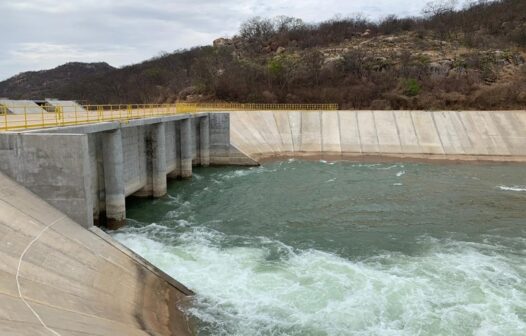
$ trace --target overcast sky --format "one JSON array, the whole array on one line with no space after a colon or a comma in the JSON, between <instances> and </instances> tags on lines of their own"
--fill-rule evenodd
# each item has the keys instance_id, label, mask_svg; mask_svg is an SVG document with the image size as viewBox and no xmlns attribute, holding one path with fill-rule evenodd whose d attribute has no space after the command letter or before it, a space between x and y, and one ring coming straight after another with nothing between
<instances>
[{"instance_id":1,"label":"overcast sky","mask_svg":"<svg viewBox=\"0 0 526 336\"><path fill-rule=\"evenodd\" d=\"M271 17L282 15L298 17L307 22L319 22L339 15L344 16L360 14L372 19L378 19L392 13L401 16L418 15L427 0L268 0L0 0L0 81L23 71L48 69L70 61L94 62L104 61L116 67L142 61L157 55L162 51L170 52L182 48L210 44L215 38L234 35L243 21L254 16Z\"/></svg>"}]
</instances>

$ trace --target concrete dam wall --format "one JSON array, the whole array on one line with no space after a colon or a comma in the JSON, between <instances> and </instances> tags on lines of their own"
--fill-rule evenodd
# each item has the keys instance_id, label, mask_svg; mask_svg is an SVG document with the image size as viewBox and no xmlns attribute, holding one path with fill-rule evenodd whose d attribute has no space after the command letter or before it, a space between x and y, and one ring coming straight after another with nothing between
<instances>
[{"instance_id":1,"label":"concrete dam wall","mask_svg":"<svg viewBox=\"0 0 526 336\"><path fill-rule=\"evenodd\" d=\"M509 161L526 161L526 111L397 111L248 111L231 113L231 141L234 146L253 159L258 161L278 157L324 157L334 159L364 156L377 156L398 158Z\"/></svg>"}]
</instances>

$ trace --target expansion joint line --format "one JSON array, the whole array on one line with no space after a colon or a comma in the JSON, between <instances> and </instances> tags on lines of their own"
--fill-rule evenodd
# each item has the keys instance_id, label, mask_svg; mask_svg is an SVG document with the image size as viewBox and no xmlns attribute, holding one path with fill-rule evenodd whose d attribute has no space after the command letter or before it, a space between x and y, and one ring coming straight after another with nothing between
<instances>
[{"instance_id":1,"label":"expansion joint line","mask_svg":"<svg viewBox=\"0 0 526 336\"><path fill-rule=\"evenodd\" d=\"M19 297L34 315L39 321L44 328L56 336L62 336L59 333L47 326L40 316L31 306L26 300L23 296L22 293L19 278L21 265L24 257L34 243L39 240L42 235L49 229L60 221L65 218L65 215L45 227L26 247L20 257L18 264L16 275L16 281L18 292Z\"/></svg>"}]
</instances>

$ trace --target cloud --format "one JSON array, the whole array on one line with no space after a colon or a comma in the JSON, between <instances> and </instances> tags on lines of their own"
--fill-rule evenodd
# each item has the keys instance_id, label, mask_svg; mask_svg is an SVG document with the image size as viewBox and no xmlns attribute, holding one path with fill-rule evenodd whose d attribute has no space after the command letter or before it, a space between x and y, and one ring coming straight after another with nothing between
<instances>
[{"instance_id":1,"label":"cloud","mask_svg":"<svg viewBox=\"0 0 526 336\"><path fill-rule=\"evenodd\" d=\"M271 17L282 15L298 17L307 22L317 22L331 18L338 14L345 16L359 13L371 19L377 19L393 13L400 15L418 15L423 5L422 1L406 0L350 0L346 1L336 0L264 0L147 0L77 0L73 1L55 0L2 0L0 4L2 40L0 51L0 80L24 71L54 67L69 61L105 61L116 67L141 61L156 55L162 50L168 51L211 43L217 37L234 35L242 22L253 16Z\"/></svg>"}]
</instances>

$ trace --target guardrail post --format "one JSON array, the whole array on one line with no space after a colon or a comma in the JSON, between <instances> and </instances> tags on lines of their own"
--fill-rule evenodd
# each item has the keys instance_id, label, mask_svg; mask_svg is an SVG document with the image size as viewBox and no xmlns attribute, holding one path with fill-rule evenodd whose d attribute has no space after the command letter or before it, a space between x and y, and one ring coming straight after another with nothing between
<instances>
[{"instance_id":1,"label":"guardrail post","mask_svg":"<svg viewBox=\"0 0 526 336\"><path fill-rule=\"evenodd\" d=\"M98 120L99 122L103 120L103 107L101 106L97 106L97 112Z\"/></svg>"},{"instance_id":2,"label":"guardrail post","mask_svg":"<svg viewBox=\"0 0 526 336\"><path fill-rule=\"evenodd\" d=\"M77 106L75 103L74 107L75 121L75 125L78 125L78 115Z\"/></svg>"},{"instance_id":3,"label":"guardrail post","mask_svg":"<svg viewBox=\"0 0 526 336\"><path fill-rule=\"evenodd\" d=\"M62 122L62 126L66 125L65 124L65 116L64 111L62 106L60 106L59 109L60 117Z\"/></svg>"},{"instance_id":4,"label":"guardrail post","mask_svg":"<svg viewBox=\"0 0 526 336\"><path fill-rule=\"evenodd\" d=\"M8 110L7 106L1 106L3 112L4 118L4 122L5 126L4 128L6 132L9 128L8 123Z\"/></svg>"},{"instance_id":5,"label":"guardrail post","mask_svg":"<svg viewBox=\"0 0 526 336\"><path fill-rule=\"evenodd\" d=\"M44 110L44 108L41 108L41 113L42 127L46 126L45 125Z\"/></svg>"}]
</instances>

